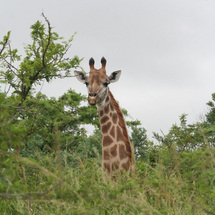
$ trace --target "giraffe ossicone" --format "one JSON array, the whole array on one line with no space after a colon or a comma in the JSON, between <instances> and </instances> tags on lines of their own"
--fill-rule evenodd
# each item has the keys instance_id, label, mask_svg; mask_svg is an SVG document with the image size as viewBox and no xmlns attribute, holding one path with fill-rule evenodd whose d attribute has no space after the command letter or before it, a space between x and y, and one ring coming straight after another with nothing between
<instances>
[{"instance_id":1,"label":"giraffe ossicone","mask_svg":"<svg viewBox=\"0 0 215 215\"><path fill-rule=\"evenodd\" d=\"M106 71L105 67L107 62L104 56L101 60L102 67L99 69L95 69L94 66L95 62L93 58L89 59L90 72L88 76L82 72L78 71L74 71L75 75L79 81L85 84L88 90L88 101L90 105L96 105L98 111L99 117L102 136L102 163L105 170L112 175L117 171L124 170L128 172L132 171L132 149L127 130L125 121L121 110L118 103L117 103L109 89L108 84L118 81L121 74L120 70L112 72L109 77L106 75Z\"/></svg>"}]
</instances>

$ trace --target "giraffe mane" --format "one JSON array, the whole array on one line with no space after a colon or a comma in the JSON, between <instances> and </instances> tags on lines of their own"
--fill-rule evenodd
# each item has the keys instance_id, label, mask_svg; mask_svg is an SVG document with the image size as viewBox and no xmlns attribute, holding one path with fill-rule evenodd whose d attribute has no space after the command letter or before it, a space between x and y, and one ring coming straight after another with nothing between
<instances>
[{"instance_id":1,"label":"giraffe mane","mask_svg":"<svg viewBox=\"0 0 215 215\"><path fill-rule=\"evenodd\" d=\"M129 157L131 164L132 162L132 158L131 156L132 152L131 145L128 134L125 122L122 111L121 110L118 103L117 103L115 99L109 89L109 94L113 105L115 110L116 110L117 113L119 118L119 124L121 127L123 131L123 135L125 139L125 143L128 157Z\"/></svg>"}]
</instances>

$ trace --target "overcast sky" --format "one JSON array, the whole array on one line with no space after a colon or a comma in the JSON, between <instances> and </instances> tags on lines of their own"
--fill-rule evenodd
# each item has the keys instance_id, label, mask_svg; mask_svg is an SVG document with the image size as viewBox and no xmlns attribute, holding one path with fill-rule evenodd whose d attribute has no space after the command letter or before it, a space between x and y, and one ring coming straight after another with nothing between
<instances>
[{"instance_id":1,"label":"overcast sky","mask_svg":"<svg viewBox=\"0 0 215 215\"><path fill-rule=\"evenodd\" d=\"M215 0L209 0L59 0L0 0L0 36L1 40L8 30L12 31L11 40L12 47L22 51L24 45L30 43L30 26L38 20L44 21L40 13L44 12L56 32L67 39L75 32L77 32L69 56L77 55L84 59L81 65L85 70L89 72L88 59L93 56L96 62L95 66L100 68L100 60L103 55L107 60L107 73L121 69L122 74L118 82L110 85L110 89L122 107L126 109L133 118L141 120L143 126L150 136L151 131L167 133L172 124L178 122L179 115L186 112L190 123L200 120L200 116L208 111L206 104L211 98L211 94L215 92ZM87 95L86 87L74 78L54 81L50 84L44 83L43 92L49 96L59 97L70 88Z\"/></svg>"}]
</instances>

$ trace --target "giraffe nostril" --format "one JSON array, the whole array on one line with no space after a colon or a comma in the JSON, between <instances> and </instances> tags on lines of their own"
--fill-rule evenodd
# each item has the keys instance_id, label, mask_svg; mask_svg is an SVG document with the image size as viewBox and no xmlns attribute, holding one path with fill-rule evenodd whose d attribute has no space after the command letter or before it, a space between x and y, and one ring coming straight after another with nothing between
<instances>
[{"instance_id":1,"label":"giraffe nostril","mask_svg":"<svg viewBox=\"0 0 215 215\"><path fill-rule=\"evenodd\" d=\"M90 95L88 96L92 97L96 97L97 94L93 92L92 92L88 94Z\"/></svg>"}]
</instances>

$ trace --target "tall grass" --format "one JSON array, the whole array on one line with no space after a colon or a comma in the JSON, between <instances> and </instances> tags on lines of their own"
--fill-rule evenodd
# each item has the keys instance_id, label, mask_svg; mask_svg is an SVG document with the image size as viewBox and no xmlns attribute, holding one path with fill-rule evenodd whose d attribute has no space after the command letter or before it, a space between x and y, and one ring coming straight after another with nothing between
<instances>
[{"instance_id":1,"label":"tall grass","mask_svg":"<svg viewBox=\"0 0 215 215\"><path fill-rule=\"evenodd\" d=\"M76 165L72 166L66 162L67 157L60 155L57 157L40 157L39 161L21 158L15 161L17 165L21 164L24 168L27 180L27 185L24 183L18 168L14 166L17 170L17 175L13 175L14 178L5 176L8 181L8 187L7 192L1 195L0 210L0 214L10 215L15 214L29 214L26 201L29 200L30 204L30 214L40 215L38 214L47 215L54 214L58 215L85 214L149 214L194 214L198 215L203 214L215 214L215 166L214 149L197 150L192 152L185 152L181 155L177 155L175 150L160 149L156 163L138 161L136 164L136 169L132 175L124 174L111 180L102 170L100 157L83 161L77 159ZM19 177L19 183L14 179Z\"/></svg>"}]
</instances>

